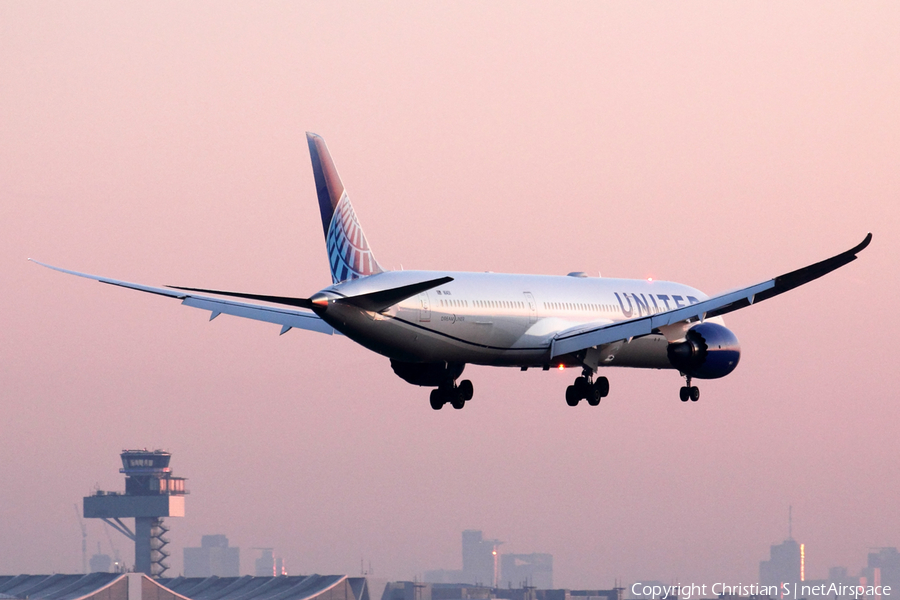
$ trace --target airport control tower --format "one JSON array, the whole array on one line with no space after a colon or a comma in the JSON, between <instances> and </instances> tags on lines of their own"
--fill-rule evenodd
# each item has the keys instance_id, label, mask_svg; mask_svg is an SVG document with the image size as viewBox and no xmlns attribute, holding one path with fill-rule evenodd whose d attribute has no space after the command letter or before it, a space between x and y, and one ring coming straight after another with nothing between
<instances>
[{"instance_id":1,"label":"airport control tower","mask_svg":"<svg viewBox=\"0 0 900 600\"><path fill-rule=\"evenodd\" d=\"M124 450L121 454L123 466L120 472L126 475L125 492L98 491L93 495L83 499L84 518L99 518L135 542L135 570L156 578L160 577L169 568L165 561L169 554L165 548L169 541L164 535L168 530L162 522L162 517L183 517L185 513L185 478L173 477L169 465L171 454L160 450ZM135 518L134 531L130 530L120 519Z\"/></svg>"}]
</instances>

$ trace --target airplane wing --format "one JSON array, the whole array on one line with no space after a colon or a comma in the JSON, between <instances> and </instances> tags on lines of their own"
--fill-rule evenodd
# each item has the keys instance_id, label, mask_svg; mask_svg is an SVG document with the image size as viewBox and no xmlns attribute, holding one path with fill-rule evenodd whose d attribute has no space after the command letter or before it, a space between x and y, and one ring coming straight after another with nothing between
<instances>
[{"instance_id":1,"label":"airplane wing","mask_svg":"<svg viewBox=\"0 0 900 600\"><path fill-rule=\"evenodd\" d=\"M588 329L581 325L559 332L551 342L551 358L600 345L650 334L662 327L683 321L700 320L729 313L784 293L820 277L855 260L857 254L868 246L873 236L870 232L861 243L847 251L830 258L761 283L719 295L692 305L652 315Z\"/></svg>"},{"instance_id":2,"label":"airplane wing","mask_svg":"<svg viewBox=\"0 0 900 600\"><path fill-rule=\"evenodd\" d=\"M312 312L305 310L287 309L213 298L171 289L154 287L102 277L64 269L29 259L42 266L61 272L94 280L108 284L182 300L182 304L211 312L210 321L221 314L225 314L282 325L281 335L293 328L309 330L332 335L336 331ZM269 298L260 295L259 299Z\"/></svg>"}]
</instances>

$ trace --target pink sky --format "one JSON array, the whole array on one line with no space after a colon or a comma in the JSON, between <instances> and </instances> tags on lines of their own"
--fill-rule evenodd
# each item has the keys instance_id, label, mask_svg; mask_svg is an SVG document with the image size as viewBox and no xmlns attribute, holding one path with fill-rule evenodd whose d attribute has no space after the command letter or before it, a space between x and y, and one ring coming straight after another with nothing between
<instances>
[{"instance_id":1,"label":"pink sky","mask_svg":"<svg viewBox=\"0 0 900 600\"><path fill-rule=\"evenodd\" d=\"M253 546L274 546L292 573L357 572L362 557L383 577L410 578L432 568L460 568L460 531L472 527L506 541L505 552L552 552L558 586L593 587L653 578L679 582L753 581L770 545L785 538L788 506L793 504L795 537L805 543L809 577L824 577L830 565L860 569L870 546L900 546L896 364L900 193L900 6L896 3L389 3L79 3L1 2L0 12L0 414L0 573L75 572L80 568L80 531L71 507L94 488L123 489L117 455L123 447L167 448L176 474L190 478L186 519L170 519L174 573L181 571L181 547L198 545L202 534L225 533L250 571ZM306 296L331 283L305 139L307 129L325 136L377 258L386 267L561 274L576 270L681 281L711 293L757 282L843 251L872 231L875 239L858 261L820 281L726 318L744 346L740 368L726 379L703 383L700 403L681 404L676 372L612 370L610 396L597 409L567 407L562 396L573 375L469 367L477 396L464 411L431 411L426 390L408 385L391 372L387 360L344 340L224 316L208 324L208 312L40 269L25 258L134 281ZM89 522L89 550L108 545L99 522Z\"/></svg>"}]
</instances>

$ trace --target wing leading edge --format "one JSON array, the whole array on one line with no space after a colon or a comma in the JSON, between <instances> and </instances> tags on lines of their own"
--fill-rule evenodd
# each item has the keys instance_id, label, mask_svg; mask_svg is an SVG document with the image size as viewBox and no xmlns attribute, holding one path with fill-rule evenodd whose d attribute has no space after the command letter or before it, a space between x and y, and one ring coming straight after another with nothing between
<instances>
[{"instance_id":1,"label":"wing leading edge","mask_svg":"<svg viewBox=\"0 0 900 600\"><path fill-rule=\"evenodd\" d=\"M210 321L221 314L226 314L281 325L281 334L285 333L292 328L303 329L333 335L335 330L312 312L279 308L207 297L170 289L148 286L64 269L29 259L37 264L56 271L89 279L112 285L173 298L181 300L183 305L210 311ZM266 299L270 297L259 296L258 299Z\"/></svg>"},{"instance_id":2,"label":"wing leading edge","mask_svg":"<svg viewBox=\"0 0 900 600\"><path fill-rule=\"evenodd\" d=\"M873 236L870 232L861 243L849 250L827 259L749 287L719 295L689 306L653 315L585 330L583 326L559 333L551 342L551 358L600 345L653 333L658 328L689 320L700 320L729 313L773 297L812 281L857 259L857 254L868 246Z\"/></svg>"}]
</instances>

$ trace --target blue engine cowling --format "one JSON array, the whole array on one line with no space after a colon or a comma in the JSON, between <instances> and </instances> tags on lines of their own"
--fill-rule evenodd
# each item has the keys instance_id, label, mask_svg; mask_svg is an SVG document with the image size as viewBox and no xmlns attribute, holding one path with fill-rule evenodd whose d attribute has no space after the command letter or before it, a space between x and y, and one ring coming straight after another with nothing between
<instances>
[{"instance_id":1,"label":"blue engine cowling","mask_svg":"<svg viewBox=\"0 0 900 600\"><path fill-rule=\"evenodd\" d=\"M712 379L724 377L735 369L740 359L740 346L735 334L722 325L708 322L696 325L687 331L685 341L669 344L667 350L668 357L671 365L686 375L700 379Z\"/></svg>"}]
</instances>

